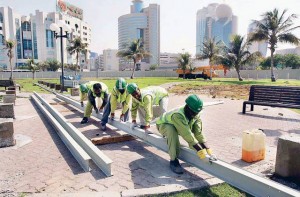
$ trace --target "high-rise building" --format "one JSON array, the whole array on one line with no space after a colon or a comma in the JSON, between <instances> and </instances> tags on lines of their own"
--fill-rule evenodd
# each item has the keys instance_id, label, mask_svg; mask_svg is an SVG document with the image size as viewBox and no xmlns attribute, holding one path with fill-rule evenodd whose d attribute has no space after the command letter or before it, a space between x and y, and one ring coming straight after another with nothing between
<instances>
[{"instance_id":1,"label":"high-rise building","mask_svg":"<svg viewBox=\"0 0 300 197\"><path fill-rule=\"evenodd\" d=\"M298 55L300 56L300 46L298 47L293 48L281 49L277 49L275 52L275 54L285 55L289 54L293 54Z\"/></svg>"},{"instance_id":2,"label":"high-rise building","mask_svg":"<svg viewBox=\"0 0 300 197\"><path fill-rule=\"evenodd\" d=\"M107 50L103 50L103 67L104 71L112 70L115 71L119 71L119 57L118 59L117 54L118 50L116 49L105 49Z\"/></svg>"},{"instance_id":3,"label":"high-rise building","mask_svg":"<svg viewBox=\"0 0 300 197\"><path fill-rule=\"evenodd\" d=\"M178 53L161 53L160 56L160 65L157 69L171 70L179 68L178 67L178 59L180 56L180 54Z\"/></svg>"},{"instance_id":4,"label":"high-rise building","mask_svg":"<svg viewBox=\"0 0 300 197\"><path fill-rule=\"evenodd\" d=\"M196 54L200 54L203 49L203 42L208 39L215 37L217 41L223 41L227 45L229 44L231 35L236 34L237 32L237 16L234 15L230 6L226 4L220 4L214 3L207 6L197 11L196 34Z\"/></svg>"},{"instance_id":5,"label":"high-rise building","mask_svg":"<svg viewBox=\"0 0 300 197\"><path fill-rule=\"evenodd\" d=\"M119 17L118 22L118 40L119 50L124 49L124 46L129 43L136 39L142 39L144 46L145 50L149 52L152 56L141 61L151 65L155 64L159 65L160 61L159 62L160 54L160 6L156 4L150 4L149 7L144 8L142 0L133 0L133 5L131 5L131 10L130 14L127 14ZM130 67L130 63L126 61L120 59L120 70L122 70ZM140 65L145 65L144 63Z\"/></svg>"},{"instance_id":6,"label":"high-rise building","mask_svg":"<svg viewBox=\"0 0 300 197\"><path fill-rule=\"evenodd\" d=\"M4 41L9 39L15 41L16 46L14 49L14 57L12 60L12 65L14 70L27 63L28 59L33 59L38 62L54 59L61 61L60 42L54 38L54 34L50 29L50 25L53 23L57 23L60 19L70 26L71 30L69 39L73 39L77 36L81 37L83 43L87 43L90 47L91 39L91 29L87 23L82 20L82 17L77 17L70 15L70 13L53 12L47 13L36 10L35 14L30 14L30 16L21 16L16 13L9 7L0 7L0 69L9 69L9 59L7 56L7 51L4 45ZM65 47L69 45L69 40L63 39L64 52L63 52L65 63L74 64L76 63L76 54L70 56ZM79 59L80 59L79 65L80 63L83 68L88 68L85 55L81 54ZM66 9L71 5L67 3ZM57 1L62 5L63 1ZM90 57L88 53L86 57ZM87 49L89 52L89 47ZM74 9L73 5L72 9Z\"/></svg>"},{"instance_id":7,"label":"high-rise building","mask_svg":"<svg viewBox=\"0 0 300 197\"><path fill-rule=\"evenodd\" d=\"M268 43L267 41L262 41L258 42L253 42L250 47L249 50L252 53L257 52L257 51L261 53L261 55L265 57L267 55L267 51ZM255 32L257 29L256 25L253 21L248 27L248 35L250 35L250 34Z\"/></svg>"}]
</instances>

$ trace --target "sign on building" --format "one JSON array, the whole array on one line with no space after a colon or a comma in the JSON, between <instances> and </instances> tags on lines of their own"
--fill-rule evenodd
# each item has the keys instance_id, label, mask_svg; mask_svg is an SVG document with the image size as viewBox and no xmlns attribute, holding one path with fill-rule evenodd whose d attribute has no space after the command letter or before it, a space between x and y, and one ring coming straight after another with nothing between
<instances>
[{"instance_id":1,"label":"sign on building","mask_svg":"<svg viewBox=\"0 0 300 197\"><path fill-rule=\"evenodd\" d=\"M62 14L66 14L73 17L77 18L81 20L83 20L83 10L67 2L61 0L57 0L57 3L56 8L57 12L61 13Z\"/></svg>"}]
</instances>

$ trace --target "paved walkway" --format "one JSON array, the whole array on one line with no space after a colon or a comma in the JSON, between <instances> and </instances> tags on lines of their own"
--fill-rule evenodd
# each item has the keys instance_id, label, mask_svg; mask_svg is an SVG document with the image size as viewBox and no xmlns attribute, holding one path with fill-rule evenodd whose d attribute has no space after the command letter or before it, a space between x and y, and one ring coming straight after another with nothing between
<instances>
[{"instance_id":1,"label":"paved walkway","mask_svg":"<svg viewBox=\"0 0 300 197\"><path fill-rule=\"evenodd\" d=\"M167 154L148 145L139 140L121 143L99 146L97 147L113 160L112 169L114 176L106 177L95 165L90 172L84 172L65 146L56 133L36 107L27 98L18 98L15 108L16 118L14 122L15 133L33 141L19 148L13 147L0 149L0 196L12 195L16 192L54 194L73 194L78 192L84 196L91 193L85 192L107 192L107 196L119 195L121 191L124 196L161 191L172 191L187 188L197 188L218 182L219 180L185 163L183 165L186 171L183 175L177 175L171 172L168 166L169 158ZM264 107L255 107L254 112L250 112L245 115L241 115L242 101L225 99L224 104L207 107L202 114L204 131L209 142L215 153L220 159L253 172L262 176L273 168L275 162L277 141L279 136L291 133L300 134L300 115L287 109ZM246 163L240 160L241 156L242 131L254 128L263 128L267 136L267 152L265 160L251 164ZM115 128L109 127L111 129L104 133L99 130L99 123L92 119L89 124L84 126L79 124L83 114L67 105L53 105L61 113L89 139L98 135L115 135ZM185 96L179 96L171 95L169 104L170 108L178 107L184 103ZM51 103L57 102L53 95L42 95ZM217 100L203 96L204 101L213 101Z\"/></svg>"}]
</instances>

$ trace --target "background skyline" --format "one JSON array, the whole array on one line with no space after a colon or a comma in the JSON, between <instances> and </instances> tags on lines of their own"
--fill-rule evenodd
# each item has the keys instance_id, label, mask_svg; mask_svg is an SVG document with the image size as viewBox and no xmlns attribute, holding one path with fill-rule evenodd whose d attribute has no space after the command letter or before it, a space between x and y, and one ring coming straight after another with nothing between
<instances>
[{"instance_id":1,"label":"background skyline","mask_svg":"<svg viewBox=\"0 0 300 197\"><path fill-rule=\"evenodd\" d=\"M161 52L166 52L175 53L182 52L184 49L194 55L196 50L196 12L211 3L225 3L231 6L234 15L238 15L238 33L242 35L246 35L248 26L253 19L259 20L264 12L279 8L281 12L284 9L288 9L287 15L296 14L300 17L300 12L299 10L300 4L299 0L247 0L204 0L200 2L199 0L174 1L170 0L144 0L144 6L146 7L151 3L156 3L160 5L161 13ZM118 49L118 17L122 15L130 13L131 0L90 0L86 1L70 0L66 1L83 9L84 21L88 23L92 29L92 38L91 51L101 54L104 49ZM13 8L15 12L24 15L34 14L36 10L47 12L51 12L55 11L56 0L52 0L52 3L46 0L29 0L30 4L24 2L24 0L0 0L0 6L9 6ZM279 48L288 48L294 46L285 44L286 45L279 45ZM293 33L300 37L300 28ZM295 20L295 25L300 25L300 18Z\"/></svg>"}]
</instances>

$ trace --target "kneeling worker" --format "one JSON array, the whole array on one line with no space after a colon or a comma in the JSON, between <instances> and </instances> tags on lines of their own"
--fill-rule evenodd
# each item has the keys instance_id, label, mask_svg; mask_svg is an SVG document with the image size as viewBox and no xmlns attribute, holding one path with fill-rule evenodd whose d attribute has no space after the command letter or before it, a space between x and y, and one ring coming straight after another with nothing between
<instances>
[{"instance_id":1,"label":"kneeling worker","mask_svg":"<svg viewBox=\"0 0 300 197\"><path fill-rule=\"evenodd\" d=\"M180 164L178 158L180 151L180 146L179 135L182 136L185 141L188 142L190 148L196 150L198 155L200 159L205 159L207 154L212 156L212 151L208 147L205 141L206 141L202 132L202 123L199 114L203 107L203 101L196 95L191 95L185 100L186 106L164 113L156 123L157 124L157 128L161 134L167 138L167 142L169 150L170 160L170 167L172 171L178 174L183 174L183 169Z\"/></svg>"},{"instance_id":2,"label":"kneeling worker","mask_svg":"<svg viewBox=\"0 0 300 197\"><path fill-rule=\"evenodd\" d=\"M158 110L159 110L157 117L161 116L163 113L167 111L168 101L168 93L164 88L157 86L151 86L144 88L140 90L136 84L134 83L130 83L132 84L128 84L127 89L128 93L132 95L133 99L132 100L132 107L131 111L132 115L132 123L136 124L137 112L138 111L140 119L141 124L141 128L146 130L150 128L150 122L152 121L153 117L153 108L154 106L158 106Z\"/></svg>"},{"instance_id":3,"label":"kneeling worker","mask_svg":"<svg viewBox=\"0 0 300 197\"><path fill-rule=\"evenodd\" d=\"M87 104L85 108L84 116L81 122L81 124L84 124L88 122L88 118L90 117L92 112L92 109L93 107L97 114L98 112L99 109L96 107L96 103L95 99L97 98L101 98L102 102L102 105L100 106L100 110L103 110L104 107L107 103L109 94L108 93L108 89L106 85L104 83L100 82L96 82L90 85L93 87L89 90L87 94L88 100ZM83 105L83 102L80 103Z\"/></svg>"},{"instance_id":4,"label":"kneeling worker","mask_svg":"<svg viewBox=\"0 0 300 197\"><path fill-rule=\"evenodd\" d=\"M112 91L112 92L109 98L108 103L105 107L103 115L101 122L101 130L105 131L106 129L106 125L108 121L109 114L111 113L111 119L113 120L115 116L115 111L117 108L117 103L121 103L123 107L122 112L120 116L120 120L125 122L128 121L129 117L129 104L130 106L132 100L132 96L126 91L127 84L124 78L119 78L116 82L116 84Z\"/></svg>"}]
</instances>

